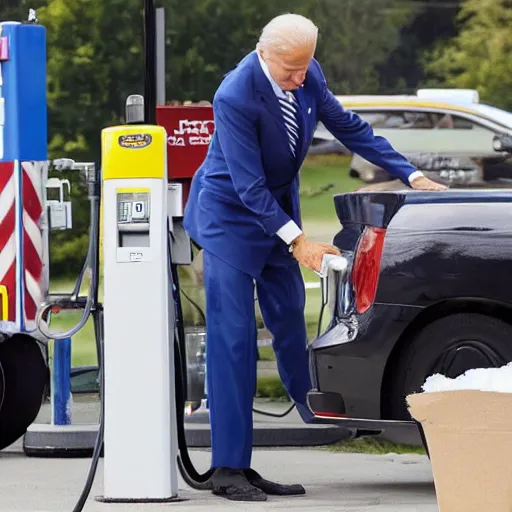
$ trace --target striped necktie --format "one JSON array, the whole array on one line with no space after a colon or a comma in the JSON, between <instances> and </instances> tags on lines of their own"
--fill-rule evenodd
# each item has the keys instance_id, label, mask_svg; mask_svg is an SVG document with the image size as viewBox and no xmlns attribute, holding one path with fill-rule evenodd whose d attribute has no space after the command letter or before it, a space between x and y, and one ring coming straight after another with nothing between
<instances>
[{"instance_id":1,"label":"striped necktie","mask_svg":"<svg viewBox=\"0 0 512 512\"><path fill-rule=\"evenodd\" d=\"M288 99L286 99L279 97L279 101L285 123L285 125L288 135L290 148L294 157L296 156L297 144L299 136L298 111L298 104L293 94L289 91L283 91Z\"/></svg>"}]
</instances>

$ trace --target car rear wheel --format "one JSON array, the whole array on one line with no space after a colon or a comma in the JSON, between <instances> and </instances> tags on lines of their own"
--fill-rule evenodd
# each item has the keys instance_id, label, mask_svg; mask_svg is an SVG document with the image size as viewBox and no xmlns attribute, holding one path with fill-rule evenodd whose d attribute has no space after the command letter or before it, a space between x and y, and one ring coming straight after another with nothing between
<instances>
[{"instance_id":1,"label":"car rear wheel","mask_svg":"<svg viewBox=\"0 0 512 512\"><path fill-rule=\"evenodd\" d=\"M2 369L0 387L0 399L3 394L3 401L0 402L0 450L5 448L23 436L30 425L36 418L40 410L49 380L49 371L39 345L34 339L26 335L18 334L0 344L0 365Z\"/></svg>"},{"instance_id":2,"label":"car rear wheel","mask_svg":"<svg viewBox=\"0 0 512 512\"><path fill-rule=\"evenodd\" d=\"M475 313L457 313L439 319L427 325L410 340L393 363L392 380L388 401L388 417L397 420L412 420L407 408L405 397L409 394L420 391L427 377L437 373L454 378L472 368L500 367L512 361L512 325L493 317Z\"/></svg>"},{"instance_id":3,"label":"car rear wheel","mask_svg":"<svg viewBox=\"0 0 512 512\"><path fill-rule=\"evenodd\" d=\"M419 392L426 379L433 374L440 373L452 379L472 368L483 368L503 366L512 360L512 325L490 316L473 313L458 313L441 318L427 325L411 339L392 363L392 380L387 399L387 417L396 420L404 420L408 421L412 419L407 409L406 396L412 393ZM428 455L428 447L422 427L418 422L418 427L421 439Z\"/></svg>"}]
</instances>

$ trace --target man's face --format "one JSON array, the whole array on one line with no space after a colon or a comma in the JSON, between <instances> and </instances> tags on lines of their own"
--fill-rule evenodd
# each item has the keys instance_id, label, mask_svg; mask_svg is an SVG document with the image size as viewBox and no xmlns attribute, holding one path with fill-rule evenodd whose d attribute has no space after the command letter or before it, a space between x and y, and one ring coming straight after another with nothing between
<instances>
[{"instance_id":1,"label":"man's face","mask_svg":"<svg viewBox=\"0 0 512 512\"><path fill-rule=\"evenodd\" d=\"M266 63L273 79L281 89L288 91L294 90L301 86L305 79L308 68L314 54L315 46L313 45L306 47L299 47L285 54L278 54L274 52L266 50L261 50L261 56Z\"/></svg>"}]
</instances>

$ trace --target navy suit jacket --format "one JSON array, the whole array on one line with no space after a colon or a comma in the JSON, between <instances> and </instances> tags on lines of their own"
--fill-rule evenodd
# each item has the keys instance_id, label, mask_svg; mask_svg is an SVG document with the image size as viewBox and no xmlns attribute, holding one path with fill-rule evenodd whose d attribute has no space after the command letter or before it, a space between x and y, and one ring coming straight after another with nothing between
<instances>
[{"instance_id":1,"label":"navy suit jacket","mask_svg":"<svg viewBox=\"0 0 512 512\"><path fill-rule=\"evenodd\" d=\"M225 76L214 97L213 104L215 130L205 159L194 176L184 215L184 225L191 238L200 246L234 267L254 277L258 276L267 262L286 265L295 263L286 245L275 233L291 220L301 227L299 200L299 170L311 144L316 126L320 120L332 134L350 150L387 171L407 184L409 175L417 170L383 138L375 136L370 125L354 113L344 109L328 88L321 66L314 58L308 70L304 84L296 92L300 108L300 131L296 157L292 155L278 99L259 62L257 52L253 51Z\"/></svg>"}]
</instances>

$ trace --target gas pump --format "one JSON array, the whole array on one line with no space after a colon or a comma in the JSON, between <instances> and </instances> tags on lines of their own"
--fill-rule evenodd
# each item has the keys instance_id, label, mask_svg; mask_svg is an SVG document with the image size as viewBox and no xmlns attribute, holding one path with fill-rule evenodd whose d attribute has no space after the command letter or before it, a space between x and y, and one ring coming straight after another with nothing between
<instances>
[{"instance_id":1,"label":"gas pump","mask_svg":"<svg viewBox=\"0 0 512 512\"><path fill-rule=\"evenodd\" d=\"M53 333L48 326L52 311L63 309L83 309L82 321L70 332L76 332L85 322L89 314L93 314L100 372L100 394L101 400L100 425L88 479L75 511L81 510L89 493L104 442L104 496L97 499L107 502L166 502L178 499L177 476L178 468L188 483L199 489L208 489L211 470L202 475L195 470L188 454L184 426L184 413L187 383L184 368L185 339L177 332L177 325L182 324L179 285L174 266L173 249L180 246L173 237L169 213L167 167L167 137L165 129L159 126L145 124L130 111L135 102L143 103L142 97L129 97L127 115L129 124L104 129L102 133L102 153L101 188L99 172L89 173L91 209L90 241L86 268L91 270L91 287L88 297L53 297L38 309L38 326L45 336L58 340L68 337L70 333ZM103 232L104 296L103 305L98 302L100 189L103 197ZM135 380L129 368L138 368L139 378ZM81 275L75 289L80 289ZM137 415L133 415L134 403L137 408ZM138 295L144 299L133 302Z\"/></svg>"},{"instance_id":2,"label":"gas pump","mask_svg":"<svg viewBox=\"0 0 512 512\"><path fill-rule=\"evenodd\" d=\"M105 339L104 364L107 371L105 381L105 414L104 499L108 501L169 501L177 497L177 472L175 456L177 449L174 382L172 378L174 363L172 344L174 316L169 304L166 144L165 130L157 125L133 124L136 118L130 125L108 128L102 132L103 214ZM136 314L139 321L127 321L126 313L133 309L135 296L142 298L137 303ZM138 368L139 378L135 380L128 367ZM133 414L133 403L137 403L137 415Z\"/></svg>"}]
</instances>

